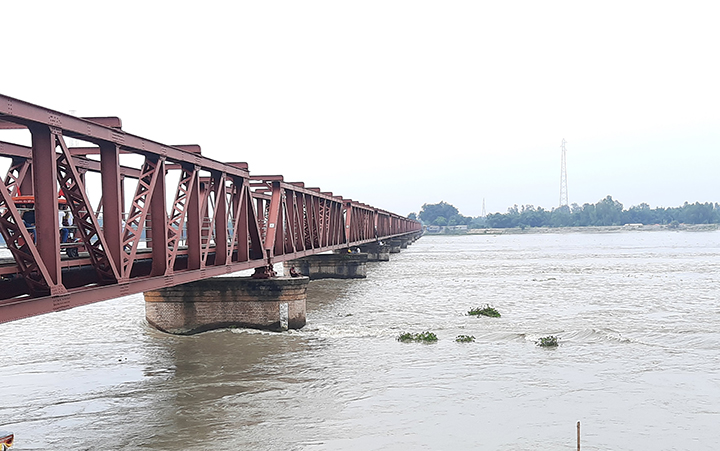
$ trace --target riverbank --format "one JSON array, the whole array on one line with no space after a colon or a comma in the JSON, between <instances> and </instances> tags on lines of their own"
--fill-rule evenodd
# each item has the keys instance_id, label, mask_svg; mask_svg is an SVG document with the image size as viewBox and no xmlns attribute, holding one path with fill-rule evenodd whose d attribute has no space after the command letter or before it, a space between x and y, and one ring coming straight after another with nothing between
<instances>
[{"instance_id":1,"label":"riverbank","mask_svg":"<svg viewBox=\"0 0 720 451\"><path fill-rule=\"evenodd\" d=\"M574 227L559 227L555 228L549 227L503 228L492 228L459 230L445 231L438 233L426 233L429 235L497 235L520 234L549 234L582 233L611 233L645 231L680 231L699 232L720 230L720 224L692 224L664 225L656 224L652 225L632 224L620 226L596 226Z\"/></svg>"}]
</instances>

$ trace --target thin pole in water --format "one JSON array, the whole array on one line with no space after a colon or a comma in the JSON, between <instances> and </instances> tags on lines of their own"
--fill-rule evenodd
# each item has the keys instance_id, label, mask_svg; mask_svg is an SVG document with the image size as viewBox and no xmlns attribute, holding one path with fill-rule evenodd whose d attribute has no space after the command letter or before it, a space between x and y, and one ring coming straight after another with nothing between
<instances>
[{"instance_id":1,"label":"thin pole in water","mask_svg":"<svg viewBox=\"0 0 720 451\"><path fill-rule=\"evenodd\" d=\"M577 425L577 451L580 451L580 423L578 420Z\"/></svg>"}]
</instances>

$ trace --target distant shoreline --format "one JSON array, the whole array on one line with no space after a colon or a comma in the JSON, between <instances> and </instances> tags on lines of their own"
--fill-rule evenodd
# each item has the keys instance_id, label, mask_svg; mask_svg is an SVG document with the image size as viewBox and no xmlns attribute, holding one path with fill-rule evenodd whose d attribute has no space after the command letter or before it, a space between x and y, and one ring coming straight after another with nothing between
<instances>
[{"instance_id":1,"label":"distant shoreline","mask_svg":"<svg viewBox=\"0 0 720 451\"><path fill-rule=\"evenodd\" d=\"M518 227L514 228L492 228L444 231L436 233L425 232L425 234L430 236L435 235L443 236L454 235L497 235L520 234L545 234L552 233L556 234L575 233L611 233L645 231L677 231L700 232L720 230L720 224L680 224L675 227L657 224L651 225L630 224L621 226L593 226L571 227L527 227L523 229Z\"/></svg>"}]
</instances>

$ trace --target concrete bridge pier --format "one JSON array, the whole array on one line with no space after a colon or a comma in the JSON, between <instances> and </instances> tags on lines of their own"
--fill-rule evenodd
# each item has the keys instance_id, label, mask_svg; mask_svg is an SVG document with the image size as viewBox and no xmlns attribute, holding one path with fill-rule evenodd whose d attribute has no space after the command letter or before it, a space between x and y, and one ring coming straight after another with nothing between
<instances>
[{"instance_id":1,"label":"concrete bridge pier","mask_svg":"<svg viewBox=\"0 0 720 451\"><path fill-rule=\"evenodd\" d=\"M309 279L305 277L282 277L266 279L254 279L250 277L216 277L143 293L146 303L146 318L149 324L162 331L180 335L189 335L209 330L230 327L243 327L278 331L290 329L301 329L306 323L306 290Z\"/></svg>"},{"instance_id":2,"label":"concrete bridge pier","mask_svg":"<svg viewBox=\"0 0 720 451\"><path fill-rule=\"evenodd\" d=\"M412 235L407 235L400 238L399 239L403 241L403 244L401 244L401 249L406 249L407 247L408 246L412 244L419 239L421 235L415 234L410 234Z\"/></svg>"},{"instance_id":3,"label":"concrete bridge pier","mask_svg":"<svg viewBox=\"0 0 720 451\"><path fill-rule=\"evenodd\" d=\"M346 249L345 252L329 254L321 254L308 256L293 260L283 262L285 274L289 274L290 268L294 267L296 272L313 279L319 279L328 278L341 279L366 278L366 264L368 260L368 254L360 253L348 253Z\"/></svg>"},{"instance_id":4,"label":"concrete bridge pier","mask_svg":"<svg viewBox=\"0 0 720 451\"><path fill-rule=\"evenodd\" d=\"M368 254L368 261L390 261L390 246L388 245L377 242L364 245L360 247L361 252Z\"/></svg>"},{"instance_id":5,"label":"concrete bridge pier","mask_svg":"<svg viewBox=\"0 0 720 451\"><path fill-rule=\"evenodd\" d=\"M400 253L403 244L403 240L399 239L393 239L386 241L386 242L390 249L389 250L390 253Z\"/></svg>"},{"instance_id":6,"label":"concrete bridge pier","mask_svg":"<svg viewBox=\"0 0 720 451\"><path fill-rule=\"evenodd\" d=\"M376 243L371 243L365 245L359 246L362 252L368 254L368 261L390 261L390 246L382 244Z\"/></svg>"},{"instance_id":7,"label":"concrete bridge pier","mask_svg":"<svg viewBox=\"0 0 720 451\"><path fill-rule=\"evenodd\" d=\"M421 235L415 234L411 234L400 238L405 242L403 247L402 245L401 247L403 249L407 248L407 246L412 244L419 239Z\"/></svg>"}]
</instances>

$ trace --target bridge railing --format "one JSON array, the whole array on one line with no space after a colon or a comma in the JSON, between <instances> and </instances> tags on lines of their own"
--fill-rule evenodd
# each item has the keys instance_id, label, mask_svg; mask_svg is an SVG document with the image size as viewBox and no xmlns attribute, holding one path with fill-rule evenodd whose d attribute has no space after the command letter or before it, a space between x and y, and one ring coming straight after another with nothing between
<instances>
[{"instance_id":1,"label":"bridge railing","mask_svg":"<svg viewBox=\"0 0 720 451\"><path fill-rule=\"evenodd\" d=\"M79 118L0 95L0 138L2 130L24 130L29 133L29 143L21 144L0 140L0 158L8 159L8 170L0 190L0 232L12 257L0 258L0 321L56 310L110 298L272 264L289 259L420 231L420 224L406 218L299 183L286 183L281 176L250 176L246 163L223 163L204 157L198 145L169 146L124 132L119 118ZM77 259L61 257L59 204L66 205L72 213L77 244L82 249ZM16 206L17 196L31 196L34 220L24 215Z\"/></svg>"}]
</instances>

